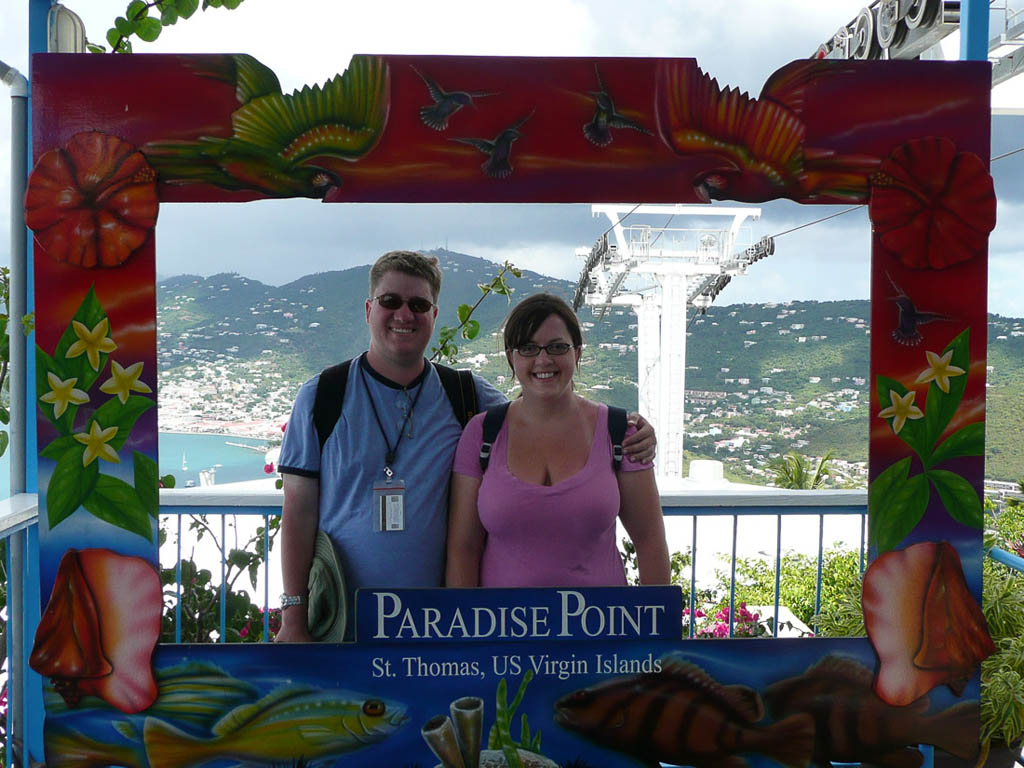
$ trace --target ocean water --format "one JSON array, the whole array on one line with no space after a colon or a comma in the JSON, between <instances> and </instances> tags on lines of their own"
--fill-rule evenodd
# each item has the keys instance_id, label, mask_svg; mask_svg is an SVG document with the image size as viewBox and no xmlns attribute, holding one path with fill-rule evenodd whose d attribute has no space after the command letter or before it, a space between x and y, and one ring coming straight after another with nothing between
<instances>
[{"instance_id":1,"label":"ocean water","mask_svg":"<svg viewBox=\"0 0 1024 768\"><path fill-rule=\"evenodd\" d=\"M161 476L168 474L174 475L177 487L185 487L190 482L200 486L200 470L213 469L216 484L262 479L268 476L264 471L267 442L259 439L203 434L159 433L159 471ZM0 460L0 499L8 498L10 489L9 466L10 448ZM239 447L239 443L251 448Z\"/></svg>"},{"instance_id":2,"label":"ocean water","mask_svg":"<svg viewBox=\"0 0 1024 768\"><path fill-rule=\"evenodd\" d=\"M259 479L269 476L264 472L267 444L265 440L209 434L159 433L159 471L161 476L169 474L174 475L177 488L186 487L190 481L199 487L201 470L214 470L215 484L219 484Z\"/></svg>"}]
</instances>

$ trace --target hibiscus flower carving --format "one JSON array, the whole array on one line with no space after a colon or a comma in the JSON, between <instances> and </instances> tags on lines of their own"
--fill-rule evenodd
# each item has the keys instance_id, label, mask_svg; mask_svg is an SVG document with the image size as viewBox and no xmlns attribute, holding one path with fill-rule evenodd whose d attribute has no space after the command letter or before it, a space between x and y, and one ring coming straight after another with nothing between
<instances>
[{"instance_id":1,"label":"hibiscus flower carving","mask_svg":"<svg viewBox=\"0 0 1024 768\"><path fill-rule=\"evenodd\" d=\"M155 172L133 145L119 138L96 131L74 134L62 148L52 149L41 156L29 178L25 201L25 221L44 250L56 260L87 268L115 267L123 263L143 244L156 223L158 208Z\"/></svg>"},{"instance_id":2,"label":"hibiscus flower carving","mask_svg":"<svg viewBox=\"0 0 1024 768\"><path fill-rule=\"evenodd\" d=\"M992 178L981 158L970 152L958 152L952 141L946 138L928 137L907 142L899 147L881 164L877 173L873 175L869 205L870 219L881 246L909 267L917 269L942 269L974 258L986 250L988 235L996 224L996 202Z\"/></svg>"}]
</instances>

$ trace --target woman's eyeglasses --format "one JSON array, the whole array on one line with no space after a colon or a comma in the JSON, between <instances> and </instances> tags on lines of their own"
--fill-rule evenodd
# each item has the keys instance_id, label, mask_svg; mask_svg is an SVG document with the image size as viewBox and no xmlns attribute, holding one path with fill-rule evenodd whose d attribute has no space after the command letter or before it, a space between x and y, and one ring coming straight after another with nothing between
<instances>
[{"instance_id":1,"label":"woman's eyeglasses","mask_svg":"<svg viewBox=\"0 0 1024 768\"><path fill-rule=\"evenodd\" d=\"M431 310L436 304L427 299L422 297L412 297L408 299L404 299L399 295L392 293L386 293L373 298L372 301L377 301L382 308L393 311L397 310L406 304L413 313L420 314L424 314Z\"/></svg>"},{"instance_id":2,"label":"woman's eyeglasses","mask_svg":"<svg viewBox=\"0 0 1024 768\"><path fill-rule=\"evenodd\" d=\"M561 356L566 354L569 350L574 348L574 345L563 342L556 342L545 345L540 345L533 343L526 343L516 348L516 350L522 357L534 357L539 355L542 350L547 352L549 356Z\"/></svg>"}]
</instances>

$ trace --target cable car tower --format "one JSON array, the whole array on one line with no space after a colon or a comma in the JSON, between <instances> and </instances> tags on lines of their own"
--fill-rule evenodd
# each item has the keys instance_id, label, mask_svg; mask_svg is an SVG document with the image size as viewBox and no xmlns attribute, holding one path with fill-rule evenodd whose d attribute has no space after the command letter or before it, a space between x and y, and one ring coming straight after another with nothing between
<instances>
[{"instance_id":1,"label":"cable car tower","mask_svg":"<svg viewBox=\"0 0 1024 768\"><path fill-rule=\"evenodd\" d=\"M758 220L760 208L645 204L641 205L593 205L593 216L606 215L613 226L589 249L577 249L577 254L586 260L573 296L574 311L586 303L600 319L612 307L631 306L637 317L639 411L653 424L659 438L656 472L660 480L680 479L683 468L684 408L687 318L689 308L704 313L735 275L746 275L749 265L775 252L773 238L763 237L754 244L744 222ZM705 224L709 218L732 218L723 229L704 226L671 228L669 223L684 216ZM661 226L637 223L640 216L660 216ZM740 239L752 243L745 247L736 245Z\"/></svg>"}]
</instances>

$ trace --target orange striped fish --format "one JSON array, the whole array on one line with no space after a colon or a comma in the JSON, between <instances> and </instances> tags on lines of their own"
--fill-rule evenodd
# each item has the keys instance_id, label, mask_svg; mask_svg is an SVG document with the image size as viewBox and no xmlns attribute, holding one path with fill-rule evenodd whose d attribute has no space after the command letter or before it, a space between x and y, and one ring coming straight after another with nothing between
<instances>
[{"instance_id":1,"label":"orange striped fish","mask_svg":"<svg viewBox=\"0 0 1024 768\"><path fill-rule=\"evenodd\" d=\"M723 686L694 664L674 657L660 659L661 671L613 679L569 694L556 703L555 721L561 726L578 732L601 745L656 764L660 762L704 768L744 768L747 764L744 754L760 754L791 768L805 768L810 762L814 741L814 724L811 715L799 714L770 726L756 725L764 714L763 704L756 691L744 686Z\"/></svg>"}]
</instances>

